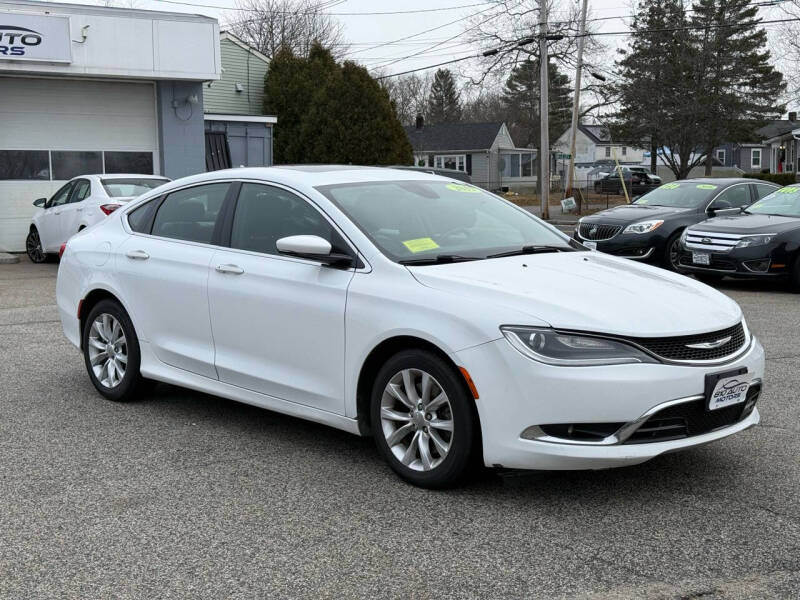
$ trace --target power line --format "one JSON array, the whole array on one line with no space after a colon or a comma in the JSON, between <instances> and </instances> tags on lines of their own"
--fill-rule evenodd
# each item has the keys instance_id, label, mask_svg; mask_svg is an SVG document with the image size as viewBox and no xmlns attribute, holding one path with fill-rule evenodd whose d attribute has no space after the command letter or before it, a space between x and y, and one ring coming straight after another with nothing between
<instances>
[{"instance_id":1,"label":"power line","mask_svg":"<svg viewBox=\"0 0 800 600\"><path fill-rule=\"evenodd\" d=\"M486 5L489 2L483 2L457 6L421 9L390 11L327 12L322 13L331 16L373 16L413 14L440 12L459 10L473 7ZM159 2L171 4L231 11L252 12L252 9L245 7L227 7L218 5L202 4L177 0L156 0ZM320 10L305 11L307 12L289 11L272 11L281 14L317 14L323 12ZM341 5L344 0L333 4L332 6Z\"/></svg>"}]
</instances>

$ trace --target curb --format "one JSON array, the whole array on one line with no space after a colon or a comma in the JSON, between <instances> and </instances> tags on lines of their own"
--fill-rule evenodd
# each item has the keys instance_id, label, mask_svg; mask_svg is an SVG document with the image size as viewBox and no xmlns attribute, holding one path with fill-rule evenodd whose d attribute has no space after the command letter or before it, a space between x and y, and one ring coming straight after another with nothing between
<instances>
[{"instance_id":1,"label":"curb","mask_svg":"<svg viewBox=\"0 0 800 600\"><path fill-rule=\"evenodd\" d=\"M5 253L0 253L0 264L14 264L19 263L19 256Z\"/></svg>"}]
</instances>

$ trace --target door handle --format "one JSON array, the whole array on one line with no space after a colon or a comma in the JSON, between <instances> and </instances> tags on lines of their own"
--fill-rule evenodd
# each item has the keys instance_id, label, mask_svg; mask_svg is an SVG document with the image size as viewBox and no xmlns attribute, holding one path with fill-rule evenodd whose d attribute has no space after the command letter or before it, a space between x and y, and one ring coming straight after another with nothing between
<instances>
[{"instance_id":1,"label":"door handle","mask_svg":"<svg viewBox=\"0 0 800 600\"><path fill-rule=\"evenodd\" d=\"M244 269L236 265L230 264L225 264L216 266L216 271L220 273L229 274L236 274L236 275L244 273Z\"/></svg>"},{"instance_id":2,"label":"door handle","mask_svg":"<svg viewBox=\"0 0 800 600\"><path fill-rule=\"evenodd\" d=\"M83 210L83 208L81 207L79 207L77 208L76 209L77 212L82 212Z\"/></svg>"},{"instance_id":3,"label":"door handle","mask_svg":"<svg viewBox=\"0 0 800 600\"><path fill-rule=\"evenodd\" d=\"M138 260L145 260L149 258L149 254L144 251L140 250L131 250L126 252L126 256L131 259Z\"/></svg>"}]
</instances>

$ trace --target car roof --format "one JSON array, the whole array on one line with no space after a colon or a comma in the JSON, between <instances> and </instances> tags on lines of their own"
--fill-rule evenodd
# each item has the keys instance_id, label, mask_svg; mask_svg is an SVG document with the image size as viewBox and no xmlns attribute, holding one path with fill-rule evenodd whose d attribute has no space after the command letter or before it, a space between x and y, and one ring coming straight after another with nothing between
<instances>
[{"instance_id":1,"label":"car roof","mask_svg":"<svg viewBox=\"0 0 800 600\"><path fill-rule=\"evenodd\" d=\"M100 174L95 173L91 174L83 174L72 178L70 181L85 178L108 179L122 179L126 178L149 179L155 179L170 180L166 176L147 174L140 174L112 173Z\"/></svg>"}]
</instances>

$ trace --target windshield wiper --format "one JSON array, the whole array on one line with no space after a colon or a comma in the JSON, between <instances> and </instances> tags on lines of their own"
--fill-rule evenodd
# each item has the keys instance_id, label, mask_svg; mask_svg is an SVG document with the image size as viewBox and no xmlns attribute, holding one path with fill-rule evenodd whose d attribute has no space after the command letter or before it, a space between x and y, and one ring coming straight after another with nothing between
<instances>
[{"instance_id":1,"label":"windshield wiper","mask_svg":"<svg viewBox=\"0 0 800 600\"><path fill-rule=\"evenodd\" d=\"M440 254L435 256L406 259L398 261L400 265L415 265L442 264L478 260L482 260L478 257L472 257L449 254Z\"/></svg>"},{"instance_id":2,"label":"windshield wiper","mask_svg":"<svg viewBox=\"0 0 800 600\"><path fill-rule=\"evenodd\" d=\"M520 255L547 253L570 251L575 251L575 249L569 246L545 245L527 245L514 250L505 252L488 255L487 258L495 258Z\"/></svg>"}]
</instances>

